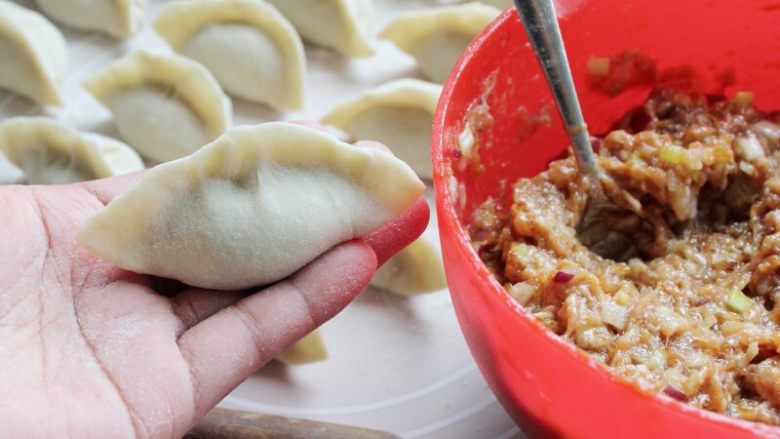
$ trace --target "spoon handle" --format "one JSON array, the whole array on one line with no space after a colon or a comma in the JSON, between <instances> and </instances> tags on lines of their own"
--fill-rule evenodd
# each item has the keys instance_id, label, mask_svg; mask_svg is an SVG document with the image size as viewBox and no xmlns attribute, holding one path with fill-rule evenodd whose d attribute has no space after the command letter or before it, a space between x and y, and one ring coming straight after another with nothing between
<instances>
[{"instance_id":1,"label":"spoon handle","mask_svg":"<svg viewBox=\"0 0 780 439\"><path fill-rule=\"evenodd\" d=\"M525 27L526 32L547 79L562 118L564 122L577 159L585 174L597 181L599 173L592 148L590 139L577 97L555 11L552 0L514 0L515 6Z\"/></svg>"}]
</instances>

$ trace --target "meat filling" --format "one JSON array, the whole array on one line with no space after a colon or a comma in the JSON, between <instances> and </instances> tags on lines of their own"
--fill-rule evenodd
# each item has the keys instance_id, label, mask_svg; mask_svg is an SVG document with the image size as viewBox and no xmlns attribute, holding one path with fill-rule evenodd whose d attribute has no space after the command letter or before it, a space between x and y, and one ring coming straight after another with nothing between
<instances>
[{"instance_id":1,"label":"meat filling","mask_svg":"<svg viewBox=\"0 0 780 439\"><path fill-rule=\"evenodd\" d=\"M587 187L572 156L553 162L544 173L515 182L512 206L502 209L489 199L475 212L469 230L474 248L509 293L543 324L647 391L662 392L701 408L763 423L780 424L780 175L780 117L757 112L745 93L732 100L687 94L667 89L656 91L643 106L631 112L603 139L597 154L600 167L626 199L635 201L639 209L627 209L612 205L588 213Z\"/></svg>"}]
</instances>

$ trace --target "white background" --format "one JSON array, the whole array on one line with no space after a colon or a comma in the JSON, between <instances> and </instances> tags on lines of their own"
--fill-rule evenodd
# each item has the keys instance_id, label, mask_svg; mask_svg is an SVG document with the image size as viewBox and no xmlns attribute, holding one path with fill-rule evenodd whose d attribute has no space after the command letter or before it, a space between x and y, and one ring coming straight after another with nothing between
<instances>
[{"instance_id":1,"label":"white background","mask_svg":"<svg viewBox=\"0 0 780 439\"><path fill-rule=\"evenodd\" d=\"M303 366L285 367L273 362L247 380L222 402L222 406L265 413L322 420L387 430L411 438L513 438L522 436L490 392L468 352L446 291L408 299L369 289L341 314L322 328L330 356L327 361ZM308 73L306 106L303 112L279 114L266 107L233 99L235 124L252 124L275 120L318 119L332 107L365 89L401 77L420 77L412 59L396 50L390 43L375 41L376 56L370 58L350 60L330 51L307 46ZM147 9L146 29L130 41L122 42L94 33L65 30L70 56L69 71L61 86L65 104L63 108L41 110L30 102L0 90L0 120L13 116L45 114L83 129L116 135L110 115L79 86L81 82L109 61L139 48L165 52L169 50L147 26L164 1L152 1ZM434 6L436 1L376 0L375 32L402 11ZM427 233L436 239L436 230L432 225ZM31 6L31 1L20 1L20 5Z\"/></svg>"}]
</instances>

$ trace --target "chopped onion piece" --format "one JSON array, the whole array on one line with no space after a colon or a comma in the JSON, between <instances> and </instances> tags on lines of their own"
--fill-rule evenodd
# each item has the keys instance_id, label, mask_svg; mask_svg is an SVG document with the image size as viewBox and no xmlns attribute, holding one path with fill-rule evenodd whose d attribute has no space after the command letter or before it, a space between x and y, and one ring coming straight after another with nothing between
<instances>
[{"instance_id":1,"label":"chopped onion piece","mask_svg":"<svg viewBox=\"0 0 780 439\"><path fill-rule=\"evenodd\" d=\"M765 156L764 150L756 137L751 135L749 136L740 137L735 140L735 148L739 155L743 157L746 160L751 161Z\"/></svg>"},{"instance_id":2,"label":"chopped onion piece","mask_svg":"<svg viewBox=\"0 0 780 439\"><path fill-rule=\"evenodd\" d=\"M668 385L662 392L668 396L683 402L687 401L687 395L678 389L670 385Z\"/></svg>"},{"instance_id":3,"label":"chopped onion piece","mask_svg":"<svg viewBox=\"0 0 780 439\"><path fill-rule=\"evenodd\" d=\"M524 306L537 294L538 290L535 286L526 282L519 282L512 285L509 289L509 294L517 301Z\"/></svg>"},{"instance_id":4,"label":"chopped onion piece","mask_svg":"<svg viewBox=\"0 0 780 439\"><path fill-rule=\"evenodd\" d=\"M553 277L553 281L557 283L566 283L573 279L576 275L562 271L557 271Z\"/></svg>"},{"instance_id":5,"label":"chopped onion piece","mask_svg":"<svg viewBox=\"0 0 780 439\"><path fill-rule=\"evenodd\" d=\"M658 306L655 310L655 312L661 333L666 337L669 338L678 333L682 332L688 325L689 327L688 321L681 316L672 309L666 306Z\"/></svg>"},{"instance_id":6,"label":"chopped onion piece","mask_svg":"<svg viewBox=\"0 0 780 439\"><path fill-rule=\"evenodd\" d=\"M626 322L627 320L628 308L608 301L606 301L601 304L600 314L603 321L613 327L620 330L625 329Z\"/></svg>"},{"instance_id":7,"label":"chopped onion piece","mask_svg":"<svg viewBox=\"0 0 780 439\"><path fill-rule=\"evenodd\" d=\"M603 141L601 138L595 137L591 137L591 146L594 152L598 153L603 145Z\"/></svg>"},{"instance_id":8,"label":"chopped onion piece","mask_svg":"<svg viewBox=\"0 0 780 439\"><path fill-rule=\"evenodd\" d=\"M780 126L772 122L765 120L763 120L752 125L751 130L755 133L762 136L771 141L776 143L780 141Z\"/></svg>"}]
</instances>

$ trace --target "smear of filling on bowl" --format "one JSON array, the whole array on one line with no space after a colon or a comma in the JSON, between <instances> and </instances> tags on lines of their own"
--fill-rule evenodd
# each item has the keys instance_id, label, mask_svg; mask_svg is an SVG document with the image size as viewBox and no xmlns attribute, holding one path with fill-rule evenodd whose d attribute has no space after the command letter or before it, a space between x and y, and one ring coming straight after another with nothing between
<instances>
[{"instance_id":1,"label":"smear of filling on bowl","mask_svg":"<svg viewBox=\"0 0 780 439\"><path fill-rule=\"evenodd\" d=\"M599 143L598 160L601 168L642 205L639 215L618 208L601 210L599 219L584 227L580 223L586 207L586 188L573 157L552 162L546 172L515 182L512 207L502 210L490 199L476 211L469 229L474 249L512 296L546 326L647 391L661 392L692 405L743 419L780 425L780 115L767 115L754 110L750 93L739 93L734 100L688 95L667 89L656 91L646 104L630 113Z\"/></svg>"}]
</instances>

